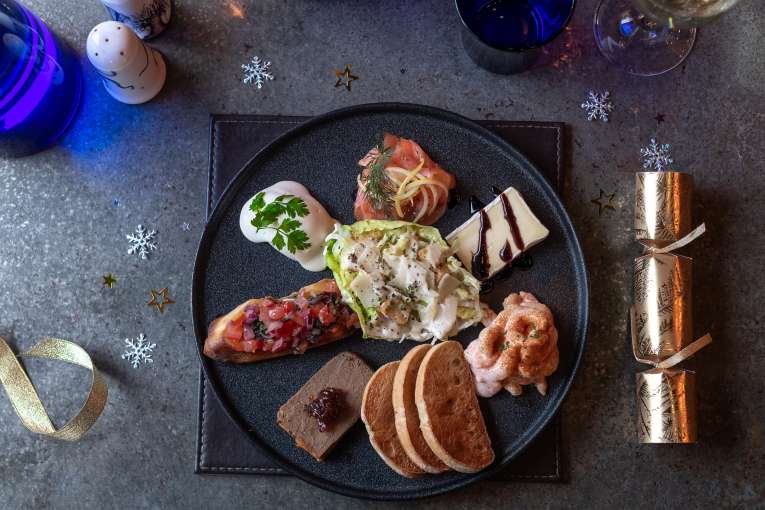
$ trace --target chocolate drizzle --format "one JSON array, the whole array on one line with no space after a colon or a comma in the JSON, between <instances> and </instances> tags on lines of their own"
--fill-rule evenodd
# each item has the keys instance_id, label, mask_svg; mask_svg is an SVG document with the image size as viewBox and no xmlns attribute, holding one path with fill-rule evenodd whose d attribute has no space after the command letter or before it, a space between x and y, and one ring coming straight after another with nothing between
<instances>
[{"instance_id":1,"label":"chocolate drizzle","mask_svg":"<svg viewBox=\"0 0 765 510\"><path fill-rule=\"evenodd\" d=\"M518 249L515 259L510 239L506 240L499 253L500 259L506 263L505 267L496 274L491 280L500 280L510 278L513 268L528 269L533 265L533 261L529 255L523 253L526 247L520 232L514 212L507 195L496 187L492 185L492 192L499 197L501 201L505 220L509 227L514 243ZM471 214L480 213L479 242L477 249L473 255L471 269L474 276L480 280L487 280L489 273L489 259L487 251L487 232L492 226L488 215L484 209L484 205L476 196L470 196L470 203ZM481 292L487 292L493 288L493 281L484 281L482 287Z\"/></svg>"},{"instance_id":2,"label":"chocolate drizzle","mask_svg":"<svg viewBox=\"0 0 765 510\"><path fill-rule=\"evenodd\" d=\"M479 245L472 258L471 267L473 275L480 280L488 277L488 262L487 241L486 236L487 232L491 227L491 223L485 210L480 209ZM472 201L474 197L471 197L471 209L472 207Z\"/></svg>"},{"instance_id":3,"label":"chocolate drizzle","mask_svg":"<svg viewBox=\"0 0 765 510\"><path fill-rule=\"evenodd\" d=\"M512 249L510 244L507 240L502 248L499 253L500 258L505 262L508 262L512 260L513 256Z\"/></svg>"},{"instance_id":4,"label":"chocolate drizzle","mask_svg":"<svg viewBox=\"0 0 765 510\"><path fill-rule=\"evenodd\" d=\"M500 195L502 203L504 215L507 222L510 227L514 241L519 251L522 252L525 250L525 245L522 238L512 207L506 194L502 193Z\"/></svg>"},{"instance_id":5,"label":"chocolate drizzle","mask_svg":"<svg viewBox=\"0 0 765 510\"><path fill-rule=\"evenodd\" d=\"M475 195L471 195L469 200L470 214L472 215L483 209L485 206Z\"/></svg>"},{"instance_id":6,"label":"chocolate drizzle","mask_svg":"<svg viewBox=\"0 0 765 510\"><path fill-rule=\"evenodd\" d=\"M513 273L515 269L523 271L530 269L533 265L533 259L531 255L527 253L522 253L512 261L512 263L508 264L490 279L482 282L480 292L482 295L491 292L494 288L495 282L509 279Z\"/></svg>"}]
</instances>

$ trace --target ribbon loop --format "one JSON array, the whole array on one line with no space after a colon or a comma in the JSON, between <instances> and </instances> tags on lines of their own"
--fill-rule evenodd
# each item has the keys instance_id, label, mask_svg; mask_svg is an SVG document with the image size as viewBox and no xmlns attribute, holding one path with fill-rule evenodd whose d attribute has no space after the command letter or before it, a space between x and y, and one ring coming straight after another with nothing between
<instances>
[{"instance_id":1,"label":"ribbon loop","mask_svg":"<svg viewBox=\"0 0 765 510\"><path fill-rule=\"evenodd\" d=\"M3 386L16 413L25 427L35 433L66 441L77 441L91 428L102 412L106 404L108 396L108 388L105 380L85 350L76 344L62 339L48 338L43 339L26 352L16 356L2 337L0 337L0 382ZM85 402L79 412L62 427L56 429L46 411L30 379L18 360L19 357L38 358L62 361L83 367L91 371L92 375L91 387Z\"/></svg>"},{"instance_id":2,"label":"ribbon loop","mask_svg":"<svg viewBox=\"0 0 765 510\"><path fill-rule=\"evenodd\" d=\"M686 246L705 233L705 223L704 222L680 239L662 248L650 247L646 247L647 252L660 254L664 253L668 253Z\"/></svg>"},{"instance_id":3,"label":"ribbon loop","mask_svg":"<svg viewBox=\"0 0 765 510\"><path fill-rule=\"evenodd\" d=\"M630 330L633 348L633 354L638 362L649 364L660 370L670 368L691 357L697 352L711 343L712 339L711 335L708 333L692 342L671 356L659 362L654 361L649 359L645 359L638 356L636 329L636 324L635 311L634 307L630 307L629 313L630 317Z\"/></svg>"},{"instance_id":4,"label":"ribbon loop","mask_svg":"<svg viewBox=\"0 0 765 510\"><path fill-rule=\"evenodd\" d=\"M655 368L660 369L665 369L670 368L689 358L704 347L710 344L712 340L711 334L707 333L685 347L675 354L664 360L658 363L654 364Z\"/></svg>"}]
</instances>

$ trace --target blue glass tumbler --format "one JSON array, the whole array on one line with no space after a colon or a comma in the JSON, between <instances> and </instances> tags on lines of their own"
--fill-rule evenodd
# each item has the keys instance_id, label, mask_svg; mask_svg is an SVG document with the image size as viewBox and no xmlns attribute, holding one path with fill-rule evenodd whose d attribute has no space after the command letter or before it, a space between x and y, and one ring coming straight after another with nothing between
<instances>
[{"instance_id":1,"label":"blue glass tumbler","mask_svg":"<svg viewBox=\"0 0 765 510\"><path fill-rule=\"evenodd\" d=\"M492 72L500 74L511 74L521 72L531 67L539 55L541 47L548 43L561 33L570 20L574 10L575 0L456 0L456 6L462 22L462 42L467 53L476 64Z\"/></svg>"},{"instance_id":2,"label":"blue glass tumbler","mask_svg":"<svg viewBox=\"0 0 765 510\"><path fill-rule=\"evenodd\" d=\"M59 40L40 19L26 8L13 0L0 0L0 157L18 157L35 153L52 145L65 131L77 113L82 92L82 75L78 60L73 52Z\"/></svg>"}]
</instances>

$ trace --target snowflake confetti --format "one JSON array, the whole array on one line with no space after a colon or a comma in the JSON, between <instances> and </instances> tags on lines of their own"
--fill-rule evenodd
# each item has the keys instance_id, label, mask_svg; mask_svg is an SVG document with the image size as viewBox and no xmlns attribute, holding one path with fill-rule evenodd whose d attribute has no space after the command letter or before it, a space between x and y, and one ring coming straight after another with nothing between
<instances>
[{"instance_id":1,"label":"snowflake confetti","mask_svg":"<svg viewBox=\"0 0 765 510\"><path fill-rule=\"evenodd\" d=\"M246 84L254 83L257 88L261 89L265 81L275 79L270 71L271 61L261 61L258 56L254 56L250 63L241 66L244 71L244 75L243 82Z\"/></svg>"},{"instance_id":2,"label":"snowflake confetti","mask_svg":"<svg viewBox=\"0 0 765 510\"><path fill-rule=\"evenodd\" d=\"M596 120L600 120L603 122L608 122L608 116L614 107L612 102L610 99L610 91L605 91L600 94L593 91L589 91L588 99L579 106L586 111L587 120L591 121Z\"/></svg>"},{"instance_id":3,"label":"snowflake confetti","mask_svg":"<svg viewBox=\"0 0 765 510\"><path fill-rule=\"evenodd\" d=\"M147 231L142 225L138 225L134 234L127 234L126 237L131 245L128 250L128 254L137 253L141 259L147 259L149 252L157 249L157 245L155 241L156 232L155 230Z\"/></svg>"},{"instance_id":4,"label":"snowflake confetti","mask_svg":"<svg viewBox=\"0 0 765 510\"><path fill-rule=\"evenodd\" d=\"M648 146L640 149L640 153L643 158L643 168L650 169L654 169L657 171L662 171L667 169L674 162L670 154L670 144L658 144L656 139L652 138Z\"/></svg>"},{"instance_id":5,"label":"snowflake confetti","mask_svg":"<svg viewBox=\"0 0 765 510\"><path fill-rule=\"evenodd\" d=\"M125 341L127 348L121 357L129 362L133 368L138 368L142 363L144 364L153 363L152 352L156 345L147 341L145 336L142 332L136 339L125 339Z\"/></svg>"},{"instance_id":6,"label":"snowflake confetti","mask_svg":"<svg viewBox=\"0 0 765 510\"><path fill-rule=\"evenodd\" d=\"M181 226L181 230L186 232L190 231L190 225L188 222L184 222Z\"/></svg>"}]
</instances>

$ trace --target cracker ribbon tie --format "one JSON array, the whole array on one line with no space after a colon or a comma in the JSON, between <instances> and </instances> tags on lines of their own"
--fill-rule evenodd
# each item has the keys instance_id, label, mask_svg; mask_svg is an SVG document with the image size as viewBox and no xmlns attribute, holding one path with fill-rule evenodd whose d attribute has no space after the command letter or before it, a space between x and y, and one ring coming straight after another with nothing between
<instances>
[{"instance_id":1,"label":"cracker ribbon tie","mask_svg":"<svg viewBox=\"0 0 765 510\"><path fill-rule=\"evenodd\" d=\"M657 253L659 254L668 253L686 246L705 233L705 223L703 223L680 239L662 248L650 247L646 246L646 251L652 253Z\"/></svg>"},{"instance_id":2,"label":"cracker ribbon tie","mask_svg":"<svg viewBox=\"0 0 765 510\"><path fill-rule=\"evenodd\" d=\"M634 307L630 307L630 326L633 350L636 360L640 362L653 365L655 369L667 369L672 367L691 357L697 352L711 343L712 339L711 335L708 333L692 342L673 355L657 363L650 360L639 358L636 353L639 352L637 348L636 321Z\"/></svg>"},{"instance_id":3,"label":"cracker ribbon tie","mask_svg":"<svg viewBox=\"0 0 765 510\"><path fill-rule=\"evenodd\" d=\"M83 367L91 371L92 379L89 393L80 411L61 428L55 428L26 372L5 340L0 336L0 381L6 392L16 413L25 427L35 433L66 441L77 441L90 429L102 412L107 401L108 389L105 380L98 370L85 350L74 343L61 339L45 338L17 357L38 358L62 361Z\"/></svg>"}]
</instances>

